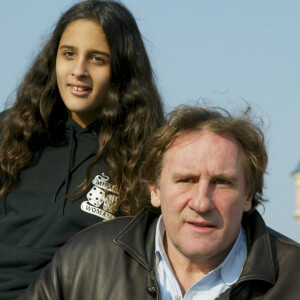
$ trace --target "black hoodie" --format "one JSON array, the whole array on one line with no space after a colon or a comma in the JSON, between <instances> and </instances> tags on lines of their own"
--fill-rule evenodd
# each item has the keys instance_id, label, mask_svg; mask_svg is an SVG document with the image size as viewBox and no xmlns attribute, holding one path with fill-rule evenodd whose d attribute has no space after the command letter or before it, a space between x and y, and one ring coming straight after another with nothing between
<instances>
[{"instance_id":1,"label":"black hoodie","mask_svg":"<svg viewBox=\"0 0 300 300\"><path fill-rule=\"evenodd\" d=\"M0 299L14 299L22 293L32 281L37 278L42 268L50 262L57 248L61 246L72 236L83 229L95 223L115 217L108 211L109 205L116 199L115 188L110 184L111 180L107 164L102 159L92 170L90 187L74 199L66 196L72 194L75 188L84 181L86 174L86 169L93 159L98 148L99 122L95 122L86 128L82 128L70 118L64 126L65 133L63 140L53 146L49 146L42 150L37 152L29 166L21 172L18 186L10 193L0 197Z\"/></svg>"}]
</instances>

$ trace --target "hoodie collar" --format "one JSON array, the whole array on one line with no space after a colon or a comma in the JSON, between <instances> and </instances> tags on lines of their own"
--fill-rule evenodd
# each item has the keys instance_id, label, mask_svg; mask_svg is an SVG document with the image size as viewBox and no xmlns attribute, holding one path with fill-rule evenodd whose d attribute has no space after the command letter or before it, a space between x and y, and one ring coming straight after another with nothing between
<instances>
[{"instance_id":1,"label":"hoodie collar","mask_svg":"<svg viewBox=\"0 0 300 300\"><path fill-rule=\"evenodd\" d=\"M98 119L93 122L86 127L85 128L81 127L78 123L74 121L70 115L68 115L68 118L65 124L67 130L71 130L71 129L77 134L89 132L92 133L99 133L101 127L101 123L100 119Z\"/></svg>"}]
</instances>

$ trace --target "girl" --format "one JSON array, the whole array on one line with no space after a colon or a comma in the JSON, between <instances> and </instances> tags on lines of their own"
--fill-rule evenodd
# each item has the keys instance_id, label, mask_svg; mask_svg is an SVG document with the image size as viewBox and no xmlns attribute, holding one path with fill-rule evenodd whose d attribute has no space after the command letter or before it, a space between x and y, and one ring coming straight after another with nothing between
<instances>
[{"instance_id":1,"label":"girl","mask_svg":"<svg viewBox=\"0 0 300 300\"><path fill-rule=\"evenodd\" d=\"M73 235L88 226L100 221L112 219L116 216L134 214L140 210L139 198L147 196L146 191L138 181L137 173L141 162L144 143L154 130L164 122L162 103L153 79L152 71L138 27L131 13L123 5L110 1L84 1L72 7L60 18L51 37L38 56L19 87L15 103L11 109L1 113L0 140L0 299L15 299L39 274L41 270L51 259L56 249L62 245Z\"/></svg>"}]
</instances>

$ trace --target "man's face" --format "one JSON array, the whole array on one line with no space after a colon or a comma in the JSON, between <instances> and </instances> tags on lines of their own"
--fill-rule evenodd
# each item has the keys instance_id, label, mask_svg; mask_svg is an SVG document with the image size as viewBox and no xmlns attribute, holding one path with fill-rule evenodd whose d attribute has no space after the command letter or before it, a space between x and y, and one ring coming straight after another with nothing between
<instances>
[{"instance_id":1,"label":"man's face","mask_svg":"<svg viewBox=\"0 0 300 300\"><path fill-rule=\"evenodd\" d=\"M150 184L152 206L161 207L162 215L166 230L164 245L171 262L177 262L181 259L203 264L207 267L208 271L214 268L221 263L229 252L235 241L239 232L243 213L250 210L253 198L246 193L246 183L243 165L243 151L236 139L230 133L220 135L205 131L199 131L176 138L169 149L164 154L159 187Z\"/></svg>"}]
</instances>

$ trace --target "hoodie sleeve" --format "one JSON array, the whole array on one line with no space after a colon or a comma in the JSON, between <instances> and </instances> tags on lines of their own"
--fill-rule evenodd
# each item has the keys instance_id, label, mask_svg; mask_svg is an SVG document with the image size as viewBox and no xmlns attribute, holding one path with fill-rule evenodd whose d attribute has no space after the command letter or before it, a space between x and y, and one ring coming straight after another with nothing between
<instances>
[{"instance_id":1,"label":"hoodie sleeve","mask_svg":"<svg viewBox=\"0 0 300 300\"><path fill-rule=\"evenodd\" d=\"M61 276L61 250L58 250L51 263L48 264L43 271L38 279L30 285L24 294L17 299L19 300L59 300L66 299L63 294L62 290L61 281L60 282Z\"/></svg>"}]
</instances>

